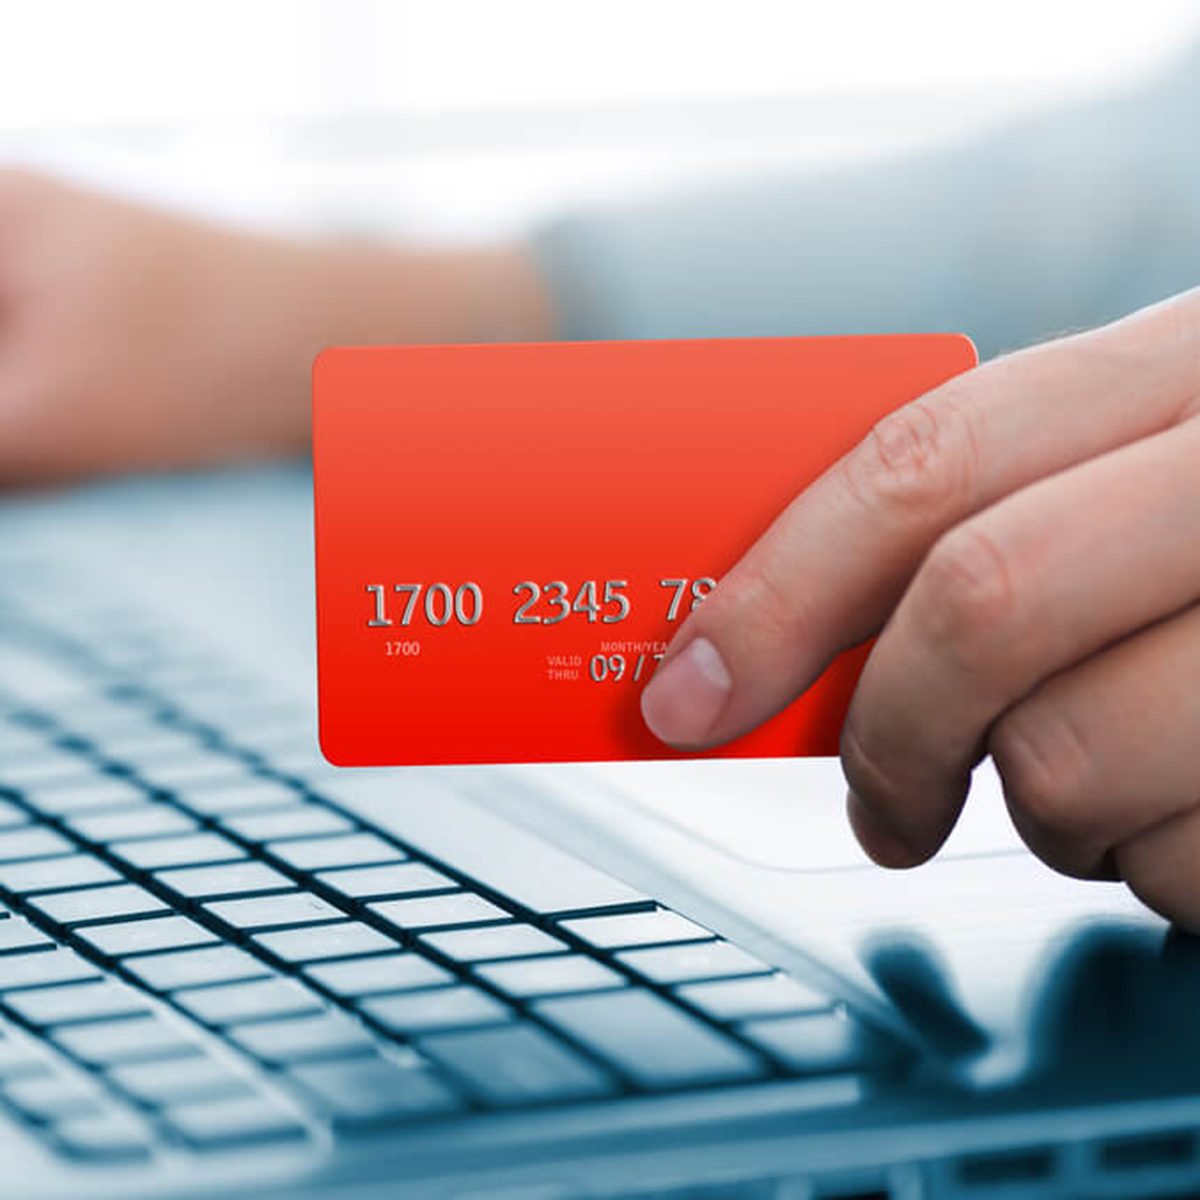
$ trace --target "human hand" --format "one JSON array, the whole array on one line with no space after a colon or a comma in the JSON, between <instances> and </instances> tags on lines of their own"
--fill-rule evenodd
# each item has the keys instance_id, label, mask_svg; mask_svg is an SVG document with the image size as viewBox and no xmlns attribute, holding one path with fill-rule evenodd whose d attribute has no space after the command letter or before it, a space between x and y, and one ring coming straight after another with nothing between
<instances>
[{"instance_id":1,"label":"human hand","mask_svg":"<svg viewBox=\"0 0 1200 1200\"><path fill-rule=\"evenodd\" d=\"M958 819L973 766L990 752L999 770L1013 822L1031 849L1055 869L1082 878L1122 878L1150 907L1188 927L1200 930L1200 291L1194 291L1100 329L991 361L897 411L793 502L681 627L642 697L643 715L656 735L678 748L702 749L739 737L774 714L810 685L837 652L879 633L844 723L841 746L851 824L870 857L889 867L911 867L934 855Z\"/></svg>"},{"instance_id":2,"label":"human hand","mask_svg":"<svg viewBox=\"0 0 1200 1200\"><path fill-rule=\"evenodd\" d=\"M257 236L120 201L27 172L0 170L0 486L133 469L176 467L301 452L309 431L309 371L316 352L332 343L492 340L498 337L545 336L546 315L534 275L518 252L506 249L436 254Z\"/></svg>"}]
</instances>

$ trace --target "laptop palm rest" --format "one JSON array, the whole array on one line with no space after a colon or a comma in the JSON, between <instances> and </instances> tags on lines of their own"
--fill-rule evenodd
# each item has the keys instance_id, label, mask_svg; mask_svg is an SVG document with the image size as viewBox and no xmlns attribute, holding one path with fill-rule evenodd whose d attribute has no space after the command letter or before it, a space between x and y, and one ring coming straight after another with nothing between
<instances>
[{"instance_id":1,"label":"laptop palm rest","mask_svg":"<svg viewBox=\"0 0 1200 1200\"><path fill-rule=\"evenodd\" d=\"M623 764L601 769L616 788L646 812L735 859L776 870L812 871L864 866L867 860L850 833L844 810L845 785L838 760L809 758L790 760L714 760L652 764ZM942 852L944 857L992 855L1023 850L1004 809L998 777L988 763L976 771L971 797L949 842Z\"/></svg>"}]
</instances>

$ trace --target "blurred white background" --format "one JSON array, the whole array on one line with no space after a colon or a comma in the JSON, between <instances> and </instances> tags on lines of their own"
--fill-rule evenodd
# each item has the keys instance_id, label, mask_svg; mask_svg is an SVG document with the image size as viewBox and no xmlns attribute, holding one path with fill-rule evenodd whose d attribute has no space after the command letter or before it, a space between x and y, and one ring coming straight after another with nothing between
<instances>
[{"instance_id":1,"label":"blurred white background","mask_svg":"<svg viewBox=\"0 0 1200 1200\"><path fill-rule=\"evenodd\" d=\"M1164 66L1200 32L1197 0L903 0L822 0L607 0L606 4L533 0L0 0L0 160L41 164L163 201L260 225L458 239L520 228L557 209L795 162L831 164L958 138L1022 112L1129 85Z\"/></svg>"}]
</instances>

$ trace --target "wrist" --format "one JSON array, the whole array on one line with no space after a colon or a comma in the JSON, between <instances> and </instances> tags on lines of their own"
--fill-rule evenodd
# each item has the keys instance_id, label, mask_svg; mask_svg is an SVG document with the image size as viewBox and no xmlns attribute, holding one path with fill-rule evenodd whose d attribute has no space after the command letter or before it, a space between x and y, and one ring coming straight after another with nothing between
<instances>
[{"instance_id":1,"label":"wrist","mask_svg":"<svg viewBox=\"0 0 1200 1200\"><path fill-rule=\"evenodd\" d=\"M496 246L454 251L418 251L365 248L327 248L321 272L325 295L337 298L324 311L323 344L471 343L544 340L554 335L548 295L529 257L517 246Z\"/></svg>"},{"instance_id":2,"label":"wrist","mask_svg":"<svg viewBox=\"0 0 1200 1200\"><path fill-rule=\"evenodd\" d=\"M311 362L326 345L457 343L546 340L555 334L549 298L531 261L519 247L504 246L462 251L411 251L369 246L275 244L260 249L275 259L258 272L259 286L248 288L238 307L245 313L239 332L227 331L248 377L247 402L258 407L252 450L297 453L306 448L310 427L309 395ZM262 320L269 320L271 333L263 339Z\"/></svg>"}]
</instances>

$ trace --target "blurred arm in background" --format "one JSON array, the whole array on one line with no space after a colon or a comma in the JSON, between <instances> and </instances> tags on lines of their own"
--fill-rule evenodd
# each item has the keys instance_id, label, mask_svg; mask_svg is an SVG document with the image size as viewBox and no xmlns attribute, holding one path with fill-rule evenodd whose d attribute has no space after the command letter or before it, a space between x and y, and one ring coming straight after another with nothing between
<instances>
[{"instance_id":1,"label":"blurred arm in background","mask_svg":"<svg viewBox=\"0 0 1200 1200\"><path fill-rule=\"evenodd\" d=\"M1200 281L1200 56L1151 89L1092 107L1024 122L971 145L853 171L811 173L558 220L525 245L442 253L263 238L125 204L20 172L0 173L0 479L7 483L299 453L308 435L308 372L313 355L326 344L841 333L954 329L971 333L985 356L1066 329L1095 324Z\"/></svg>"},{"instance_id":2,"label":"blurred arm in background","mask_svg":"<svg viewBox=\"0 0 1200 1200\"><path fill-rule=\"evenodd\" d=\"M339 343L483 341L546 336L550 327L543 287L525 253L514 247L443 253L260 237L122 202L23 172L0 172L0 484L29 483L120 471L179 467L302 453L308 441L310 364L322 346Z\"/></svg>"}]
</instances>

